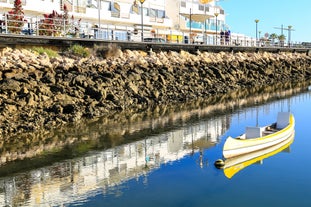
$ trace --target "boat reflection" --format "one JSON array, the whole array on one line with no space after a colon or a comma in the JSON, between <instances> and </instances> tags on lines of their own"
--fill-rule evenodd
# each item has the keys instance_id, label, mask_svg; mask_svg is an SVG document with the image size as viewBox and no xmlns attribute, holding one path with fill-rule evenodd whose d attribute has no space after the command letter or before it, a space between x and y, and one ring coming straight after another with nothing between
<instances>
[{"instance_id":1,"label":"boat reflection","mask_svg":"<svg viewBox=\"0 0 311 207\"><path fill-rule=\"evenodd\" d=\"M225 160L225 164L223 168L225 176L230 179L236 174L240 171L249 166L253 164L258 163L262 164L264 159L268 158L275 155L276 154L283 151L287 151L294 140L294 132L289 138L278 144L262 150L257 151L240 156L228 159Z\"/></svg>"}]
</instances>

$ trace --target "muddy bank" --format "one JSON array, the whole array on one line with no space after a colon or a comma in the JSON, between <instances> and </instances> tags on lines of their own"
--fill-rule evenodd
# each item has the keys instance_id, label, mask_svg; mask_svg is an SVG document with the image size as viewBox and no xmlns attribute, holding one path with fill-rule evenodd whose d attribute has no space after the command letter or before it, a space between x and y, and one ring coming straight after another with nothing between
<instances>
[{"instance_id":1,"label":"muddy bank","mask_svg":"<svg viewBox=\"0 0 311 207\"><path fill-rule=\"evenodd\" d=\"M150 107L161 105L192 101L199 98L206 98L233 90L262 85L268 85L289 80L296 81L309 79L311 72L311 57L302 53L209 53L205 52L193 54L183 51L179 52L161 52L148 54L142 51L118 50L114 51L104 59L95 57L85 58L70 58L63 56L50 58L46 55L40 55L27 49L17 49L5 48L1 50L0 69L0 136L9 135L27 131L35 131L39 129L48 129L63 125L67 123L77 122L84 118L92 118L110 115L117 112L124 111L129 114L144 110Z\"/></svg>"}]
</instances>

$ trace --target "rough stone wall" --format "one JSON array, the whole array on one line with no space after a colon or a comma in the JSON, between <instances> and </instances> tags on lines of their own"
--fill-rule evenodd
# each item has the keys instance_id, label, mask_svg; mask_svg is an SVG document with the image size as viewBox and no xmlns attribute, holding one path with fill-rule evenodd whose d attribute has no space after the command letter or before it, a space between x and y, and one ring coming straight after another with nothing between
<instances>
[{"instance_id":1,"label":"rough stone wall","mask_svg":"<svg viewBox=\"0 0 311 207\"><path fill-rule=\"evenodd\" d=\"M303 53L228 53L224 52L216 53L200 52L193 54L184 51L178 52L168 52L148 53L141 51L119 50L109 55L103 60L95 57L75 59L63 57L50 58L46 55L41 55L26 49L17 49L5 48L1 50L0 69L0 136L22 132L37 130L41 128L47 129L72 122L76 122L84 118L93 118L106 115L125 110L132 112L142 110L156 105L192 101L198 98L210 97L215 94L222 94L237 89L292 80L293 81L305 80L311 77L311 57Z\"/></svg>"}]
</instances>

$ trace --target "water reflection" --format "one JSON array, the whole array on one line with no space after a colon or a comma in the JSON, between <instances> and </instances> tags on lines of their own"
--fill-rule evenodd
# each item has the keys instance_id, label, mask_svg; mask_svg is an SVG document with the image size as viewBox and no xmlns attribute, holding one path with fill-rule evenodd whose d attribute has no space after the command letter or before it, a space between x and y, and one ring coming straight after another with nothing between
<instances>
[{"instance_id":1,"label":"water reflection","mask_svg":"<svg viewBox=\"0 0 311 207\"><path fill-rule=\"evenodd\" d=\"M220 142L220 138L230 126L231 118L229 111L236 111L242 107L267 102L307 90L306 85L295 85L289 84L274 86L248 91L240 91L220 97L212 97L208 100L173 107L165 106L160 106L154 110L145 113L127 114L120 114L110 117L105 117L89 123L59 129L49 133L45 132L19 137L9 142L2 142L0 175L5 176L0 181L0 205L15 206L19 205L28 206L42 205L57 206L79 200L83 200L99 192L107 195L112 193L116 196L120 196L126 187L125 182L133 179L146 184L148 180L148 174L165 164L179 160L188 155L200 153L198 165L203 167L205 161L202 152Z\"/></svg>"},{"instance_id":2,"label":"water reflection","mask_svg":"<svg viewBox=\"0 0 311 207\"><path fill-rule=\"evenodd\" d=\"M16 205L27 201L27 206L32 206L40 204L59 205L65 203L83 199L99 189L107 193L109 188L119 185L130 179L143 177L163 164L178 160L189 154L193 153L201 148L207 148L214 145L227 128L230 121L225 115L219 118L197 123L193 125L189 125L157 135L149 136L142 140L136 141L105 150L92 153L86 156L68 161L57 163L50 166L39 169L33 170L28 173L8 178L2 179L0 183L1 189L0 193L6 203L0 203L3 205Z\"/></svg>"},{"instance_id":3,"label":"water reflection","mask_svg":"<svg viewBox=\"0 0 311 207\"><path fill-rule=\"evenodd\" d=\"M308 83L298 83L296 84L288 83L259 88L253 88L250 90L239 90L223 96L214 96L207 99L190 103L171 106L157 106L157 108L141 113L133 113L123 112L110 117L106 117L86 123L85 122L69 127L63 127L52 132L42 131L35 133L21 135L14 137L4 137L0 139L0 176L2 176L23 170L26 166L22 167L18 161L27 162L27 166L32 167L44 166L45 164L82 155L86 152L92 149L106 149L134 141L143 139L151 134L158 134L175 129L188 123L204 118L212 117L218 114L225 113L231 111L238 111L240 108L288 97L294 94L300 93L307 90ZM36 158L36 162L32 161Z\"/></svg>"}]
</instances>

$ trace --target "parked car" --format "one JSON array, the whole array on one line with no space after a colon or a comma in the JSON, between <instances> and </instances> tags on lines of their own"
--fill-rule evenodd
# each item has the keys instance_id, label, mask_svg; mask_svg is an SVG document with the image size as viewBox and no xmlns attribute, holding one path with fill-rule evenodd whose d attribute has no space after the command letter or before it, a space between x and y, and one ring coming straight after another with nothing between
<instances>
[{"instance_id":1,"label":"parked car","mask_svg":"<svg viewBox=\"0 0 311 207\"><path fill-rule=\"evenodd\" d=\"M166 43L165 39L161 38L144 38L144 42L151 42L162 43Z\"/></svg>"}]
</instances>

